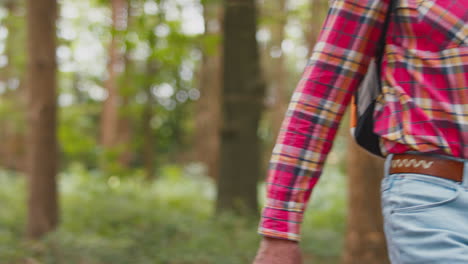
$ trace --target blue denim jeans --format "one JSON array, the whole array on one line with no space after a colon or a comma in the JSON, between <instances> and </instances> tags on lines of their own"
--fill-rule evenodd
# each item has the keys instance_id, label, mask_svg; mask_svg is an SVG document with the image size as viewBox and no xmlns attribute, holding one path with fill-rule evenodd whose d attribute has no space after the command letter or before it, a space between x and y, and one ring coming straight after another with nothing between
<instances>
[{"instance_id":1,"label":"blue denim jeans","mask_svg":"<svg viewBox=\"0 0 468 264\"><path fill-rule=\"evenodd\" d=\"M468 264L468 161L465 161L464 178L463 184L449 180L421 174L388 174L391 156L387 160L385 166L385 177L382 182L382 205L387 243L392 264Z\"/></svg>"}]
</instances>

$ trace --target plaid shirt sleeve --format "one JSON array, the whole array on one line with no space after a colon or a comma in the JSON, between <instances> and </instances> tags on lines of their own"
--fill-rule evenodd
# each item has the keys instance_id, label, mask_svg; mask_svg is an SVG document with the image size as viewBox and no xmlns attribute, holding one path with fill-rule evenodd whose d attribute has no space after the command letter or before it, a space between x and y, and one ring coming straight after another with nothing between
<instances>
[{"instance_id":1,"label":"plaid shirt sleeve","mask_svg":"<svg viewBox=\"0 0 468 264\"><path fill-rule=\"evenodd\" d=\"M267 182L267 197L259 227L259 233L265 236L300 241L300 227L305 209L313 188L316 184L321 174L326 157L330 150L341 119L351 98L364 76L370 61L376 51L376 44L379 40L390 0L334 0L309 62L291 100L271 158Z\"/></svg>"}]
</instances>

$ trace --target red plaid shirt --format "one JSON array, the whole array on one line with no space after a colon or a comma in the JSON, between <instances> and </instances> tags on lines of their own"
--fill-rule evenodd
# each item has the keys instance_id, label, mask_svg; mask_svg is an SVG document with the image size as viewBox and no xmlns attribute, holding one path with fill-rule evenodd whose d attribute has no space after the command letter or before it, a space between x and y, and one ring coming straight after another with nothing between
<instances>
[{"instance_id":1,"label":"red plaid shirt","mask_svg":"<svg viewBox=\"0 0 468 264\"><path fill-rule=\"evenodd\" d=\"M381 146L383 153L402 153L407 151L434 152L468 159L468 25L468 0L397 0L396 8L392 15L386 39L387 43L382 67L383 93L379 98L375 113L375 132L381 136ZM323 165L330 150L340 122L353 94L359 85L375 52L390 0L334 0L311 58L293 95L272 155L267 183L268 188L266 204L263 211L259 232L267 236L295 240L300 240L300 226L309 197L322 172Z\"/></svg>"}]
</instances>

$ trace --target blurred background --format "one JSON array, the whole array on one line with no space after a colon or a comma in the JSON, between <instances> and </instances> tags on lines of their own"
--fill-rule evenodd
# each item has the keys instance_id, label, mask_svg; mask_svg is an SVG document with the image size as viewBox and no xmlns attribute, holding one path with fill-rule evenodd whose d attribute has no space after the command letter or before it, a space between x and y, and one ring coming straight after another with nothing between
<instances>
[{"instance_id":1,"label":"blurred background","mask_svg":"<svg viewBox=\"0 0 468 264\"><path fill-rule=\"evenodd\" d=\"M158 263L176 264L191 263L251 263L261 238L256 231L265 188L264 182L270 154L290 97L310 54L328 10L328 0L60 0L0 0L0 264L75 263L81 264ZM344 124L328 160L324 175L312 197L303 226L303 247L306 263L386 263L378 196L381 162L360 151L348 138L348 126Z\"/></svg>"}]
</instances>

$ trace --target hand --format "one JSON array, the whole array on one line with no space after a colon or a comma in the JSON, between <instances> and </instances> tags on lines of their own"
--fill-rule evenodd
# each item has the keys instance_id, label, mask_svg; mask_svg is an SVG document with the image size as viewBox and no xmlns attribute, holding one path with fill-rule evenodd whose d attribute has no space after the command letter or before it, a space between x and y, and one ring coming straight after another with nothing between
<instances>
[{"instance_id":1,"label":"hand","mask_svg":"<svg viewBox=\"0 0 468 264\"><path fill-rule=\"evenodd\" d=\"M255 259L253 264L302 264L302 260L301 251L298 242L287 240L272 238L264 237L261 243Z\"/></svg>"}]
</instances>

